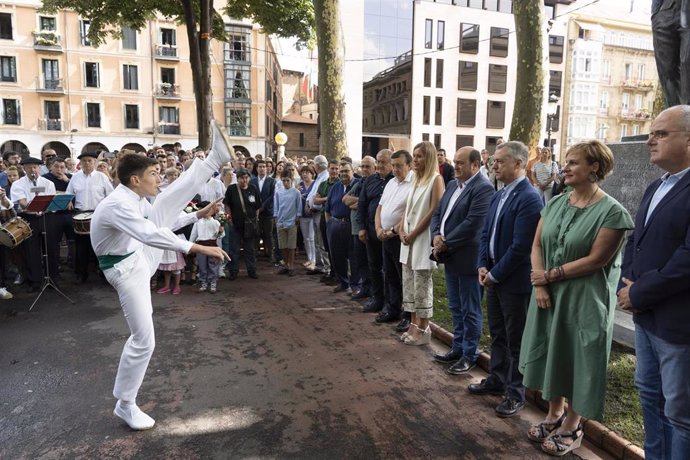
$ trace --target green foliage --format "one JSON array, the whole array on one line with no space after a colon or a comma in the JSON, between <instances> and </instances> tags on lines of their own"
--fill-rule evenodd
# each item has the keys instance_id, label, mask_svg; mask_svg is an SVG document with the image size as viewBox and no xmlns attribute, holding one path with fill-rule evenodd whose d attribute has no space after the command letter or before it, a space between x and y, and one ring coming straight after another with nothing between
<instances>
[{"instance_id":1,"label":"green foliage","mask_svg":"<svg viewBox=\"0 0 690 460\"><path fill-rule=\"evenodd\" d=\"M247 18L261 25L265 33L277 35L283 37L297 37L297 48L307 46L312 48L315 43L315 25L314 8L312 0L275 0L271 1L251 0L228 0L225 12L228 16L235 18Z\"/></svg>"}]
</instances>

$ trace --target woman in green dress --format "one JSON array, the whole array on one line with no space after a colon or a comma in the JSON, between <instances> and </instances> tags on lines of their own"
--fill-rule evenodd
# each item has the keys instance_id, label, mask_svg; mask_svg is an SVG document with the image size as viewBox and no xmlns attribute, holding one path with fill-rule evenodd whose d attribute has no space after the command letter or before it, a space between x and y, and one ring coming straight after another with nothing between
<instances>
[{"instance_id":1,"label":"woman in green dress","mask_svg":"<svg viewBox=\"0 0 690 460\"><path fill-rule=\"evenodd\" d=\"M545 420L531 427L528 433L529 440L542 443L542 450L549 454L561 456L580 445L583 434L580 417L602 419L607 365L611 346L616 300L616 286L620 273L620 254L626 230L633 228L633 222L625 208L601 189L598 184L613 170L613 158L610 148L595 140L577 144L568 150L564 170L564 182L573 190L550 201L543 211L537 230L532 252L532 283L534 287L522 341L519 368L524 377L524 386L542 390L544 399L549 400L549 410ZM564 411L566 397L569 402L568 413Z\"/></svg>"}]
</instances>

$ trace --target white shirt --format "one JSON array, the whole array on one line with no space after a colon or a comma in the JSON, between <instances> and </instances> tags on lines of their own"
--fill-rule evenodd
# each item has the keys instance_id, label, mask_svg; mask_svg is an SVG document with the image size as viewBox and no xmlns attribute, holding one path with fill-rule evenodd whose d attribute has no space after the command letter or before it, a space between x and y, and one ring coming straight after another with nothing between
<instances>
[{"instance_id":1,"label":"white shirt","mask_svg":"<svg viewBox=\"0 0 690 460\"><path fill-rule=\"evenodd\" d=\"M172 230L194 223L197 219L196 213L186 214L182 212L172 229L168 228L160 228L146 218L151 211L153 205L124 185L119 185L114 191L98 204L92 217L91 232L91 242L97 256L112 255L125 255L141 249L146 245L162 249L170 249L184 253L188 253L193 243L179 238Z\"/></svg>"},{"instance_id":2,"label":"white shirt","mask_svg":"<svg viewBox=\"0 0 690 460\"><path fill-rule=\"evenodd\" d=\"M309 207L313 209L320 210L323 205L314 205L314 199L320 184L329 178L328 168L318 174L315 180L311 190L307 197L307 203ZM282 184L282 181L276 181L276 189L279 184Z\"/></svg>"},{"instance_id":3,"label":"white shirt","mask_svg":"<svg viewBox=\"0 0 690 460\"><path fill-rule=\"evenodd\" d=\"M81 210L94 210L99 203L114 190L109 178L100 171L93 171L87 176L82 169L72 176L70 180L65 193L75 195L75 208Z\"/></svg>"},{"instance_id":4,"label":"white shirt","mask_svg":"<svg viewBox=\"0 0 690 460\"><path fill-rule=\"evenodd\" d=\"M379 202L381 209L380 217L382 228L387 231L399 223L405 210L407 200L412 184L412 180L414 172L410 171L404 180L400 180L395 176L387 183Z\"/></svg>"},{"instance_id":5,"label":"white shirt","mask_svg":"<svg viewBox=\"0 0 690 460\"><path fill-rule=\"evenodd\" d=\"M493 226L492 231L490 238L489 245L489 254L492 259L495 259L494 245L497 223L499 217L501 213L503 207L508 198L520 182L527 180L527 176L521 176L516 179L508 185L504 187L500 193L502 194L499 201L494 218Z\"/></svg>"},{"instance_id":6,"label":"white shirt","mask_svg":"<svg viewBox=\"0 0 690 460\"><path fill-rule=\"evenodd\" d=\"M266 179L267 175L263 177L257 176L257 179L259 191L261 193L264 183Z\"/></svg>"},{"instance_id":7,"label":"white shirt","mask_svg":"<svg viewBox=\"0 0 690 460\"><path fill-rule=\"evenodd\" d=\"M461 182L456 179L458 186L451 197L445 212L442 218L440 226L440 234L445 237L445 224L452 211L455 204L469 182L473 180L480 173L477 172L465 182Z\"/></svg>"},{"instance_id":8,"label":"white shirt","mask_svg":"<svg viewBox=\"0 0 690 460\"><path fill-rule=\"evenodd\" d=\"M199 192L201 201L207 201L211 202L216 200L225 196L225 186L221 180L215 178L211 178L206 184L205 183Z\"/></svg>"},{"instance_id":9,"label":"white shirt","mask_svg":"<svg viewBox=\"0 0 690 460\"><path fill-rule=\"evenodd\" d=\"M661 178L662 182L656 190L650 202L645 219L645 226L646 226L654 210L660 202L666 195L690 170L690 168L687 168L673 175L667 173Z\"/></svg>"},{"instance_id":10,"label":"white shirt","mask_svg":"<svg viewBox=\"0 0 690 460\"><path fill-rule=\"evenodd\" d=\"M10 199L15 203L17 203L22 199L26 200L27 204L37 195L56 195L56 189L54 183L47 179L39 176L34 183L30 180L28 174L13 183L11 189L11 195Z\"/></svg>"},{"instance_id":11,"label":"white shirt","mask_svg":"<svg viewBox=\"0 0 690 460\"><path fill-rule=\"evenodd\" d=\"M219 236L220 224L215 218L204 218L199 220L194 225L190 237L191 242L210 240L216 240Z\"/></svg>"}]
</instances>

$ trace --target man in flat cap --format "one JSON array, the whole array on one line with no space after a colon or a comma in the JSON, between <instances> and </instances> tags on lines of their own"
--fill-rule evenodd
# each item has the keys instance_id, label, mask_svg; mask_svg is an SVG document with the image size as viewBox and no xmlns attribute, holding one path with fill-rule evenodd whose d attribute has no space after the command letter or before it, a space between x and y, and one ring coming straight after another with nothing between
<instances>
[{"instance_id":1,"label":"man in flat cap","mask_svg":"<svg viewBox=\"0 0 690 460\"><path fill-rule=\"evenodd\" d=\"M66 189L66 193L75 195L74 209L76 214L95 210L96 206L100 202L113 191L113 187L108 177L103 173L96 170L98 154L94 152L83 152L79 157L81 169L73 175ZM90 243L90 235L76 234L75 239L75 272L80 283L87 282L89 261L97 259Z\"/></svg>"},{"instance_id":2,"label":"man in flat cap","mask_svg":"<svg viewBox=\"0 0 690 460\"><path fill-rule=\"evenodd\" d=\"M48 228L44 229L43 220L40 214L25 211L27 206L36 195L56 195L55 185L49 180L40 176L40 168L43 163L40 159L29 157L21 161L25 175L13 183L11 190L11 201L20 206L20 216L27 221L32 230L32 235L21 244L24 251L26 262L26 268L27 292L32 293L38 291L43 277L42 262L42 249L41 234L46 229L50 234L50 221L46 220ZM58 275L58 254L54 245L48 244L48 251L49 269L52 274Z\"/></svg>"}]
</instances>

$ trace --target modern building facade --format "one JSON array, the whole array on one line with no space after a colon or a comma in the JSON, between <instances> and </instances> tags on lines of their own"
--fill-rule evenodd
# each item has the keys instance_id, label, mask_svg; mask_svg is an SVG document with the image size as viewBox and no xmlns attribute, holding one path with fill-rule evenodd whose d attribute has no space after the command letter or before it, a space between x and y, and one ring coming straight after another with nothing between
<instances>
[{"instance_id":1,"label":"modern building facade","mask_svg":"<svg viewBox=\"0 0 690 460\"><path fill-rule=\"evenodd\" d=\"M120 40L111 39L96 48L86 37L90 21L70 11L61 11L55 15L39 13L40 1L27 2L7 2L0 5L0 152L9 149L37 157L45 147L52 147L62 156L77 156L83 151L133 149L138 151L179 141L186 150L197 145L196 110L185 28L163 17L152 19L142 31L125 29ZM234 144L255 154L274 151L273 134L280 129L281 102L280 93L280 68L273 56L270 39L259 32L258 26L228 20L227 29L237 32L229 43L212 41L212 84L214 117L226 125Z\"/></svg>"}]
</instances>

